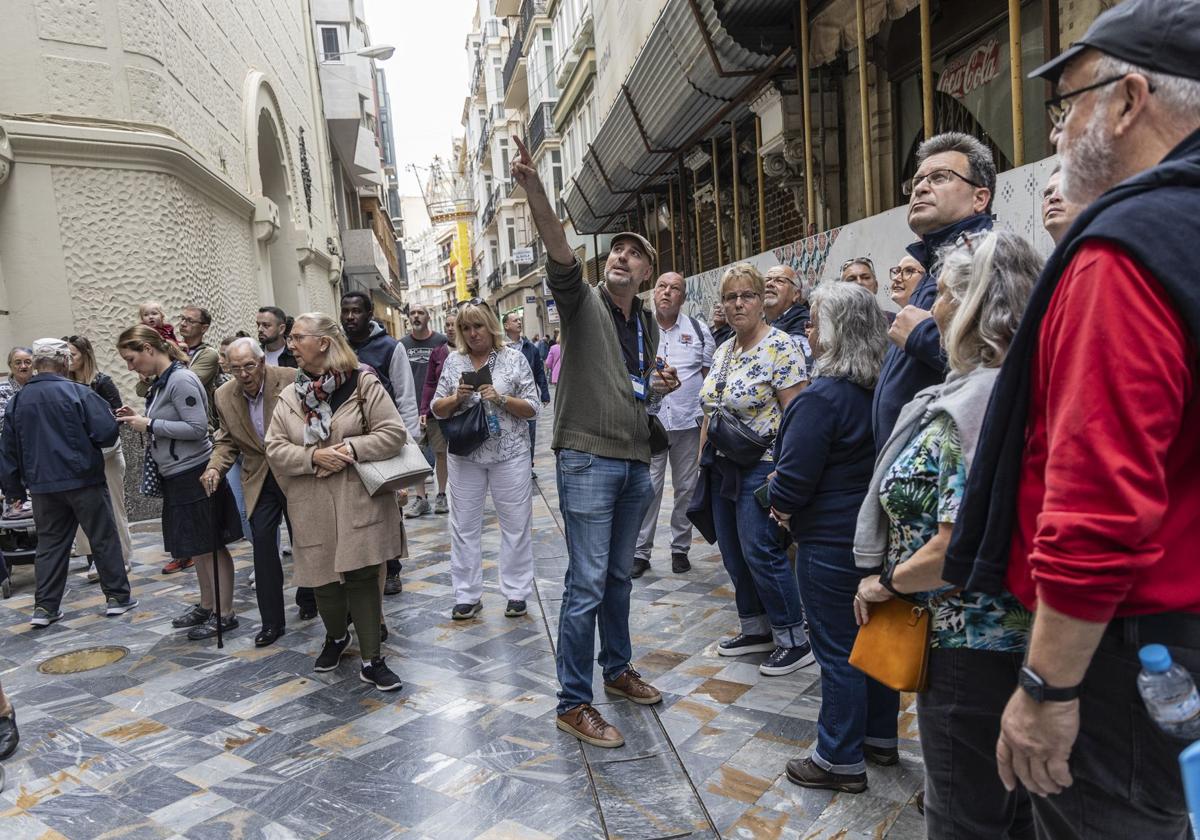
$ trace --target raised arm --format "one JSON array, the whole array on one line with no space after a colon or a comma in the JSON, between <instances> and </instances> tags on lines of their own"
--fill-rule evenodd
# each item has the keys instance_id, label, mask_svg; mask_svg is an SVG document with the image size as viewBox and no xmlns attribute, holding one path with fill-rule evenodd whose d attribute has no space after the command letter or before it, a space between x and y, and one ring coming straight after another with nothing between
<instances>
[{"instance_id":1,"label":"raised arm","mask_svg":"<svg viewBox=\"0 0 1200 840\"><path fill-rule=\"evenodd\" d=\"M570 265L576 260L566 237L562 224L555 212L527 149L519 137L513 136L518 152L511 163L511 174L526 193L526 199L530 213L550 259L562 265Z\"/></svg>"}]
</instances>

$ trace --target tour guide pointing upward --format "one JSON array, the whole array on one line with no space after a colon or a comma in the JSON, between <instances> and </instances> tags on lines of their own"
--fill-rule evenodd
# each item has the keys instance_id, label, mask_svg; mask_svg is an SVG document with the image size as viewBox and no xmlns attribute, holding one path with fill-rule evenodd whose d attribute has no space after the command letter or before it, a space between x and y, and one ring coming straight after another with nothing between
<instances>
[{"instance_id":1,"label":"tour guide pointing upward","mask_svg":"<svg viewBox=\"0 0 1200 840\"><path fill-rule=\"evenodd\" d=\"M593 644L598 620L601 642L599 657L606 691L645 705L661 702L661 695L631 667L631 642L628 624L633 556L640 525L651 497L650 465L651 449L647 405L680 385L673 367L654 365L659 331L653 314L636 298L639 286L653 275L656 253L644 237L628 231L613 237L602 284L592 289L583 282L582 265L575 257L524 145L516 138L519 153L511 165L513 177L526 191L529 210L547 251L547 282L560 314L563 371L556 396L553 447L557 455L557 485L568 550L568 565L560 617L556 662L560 684L557 727L599 747L622 747L624 737L591 705Z\"/></svg>"}]
</instances>

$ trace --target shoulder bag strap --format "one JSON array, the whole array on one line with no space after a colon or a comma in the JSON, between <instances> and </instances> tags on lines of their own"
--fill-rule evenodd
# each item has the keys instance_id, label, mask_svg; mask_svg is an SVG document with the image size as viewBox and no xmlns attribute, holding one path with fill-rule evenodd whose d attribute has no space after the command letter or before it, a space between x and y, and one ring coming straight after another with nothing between
<instances>
[{"instance_id":1,"label":"shoulder bag strap","mask_svg":"<svg viewBox=\"0 0 1200 840\"><path fill-rule=\"evenodd\" d=\"M367 418L365 412L365 400L362 394L362 373L359 371L359 377L356 383L356 401L359 406L361 422L361 429L362 435L366 436L370 433Z\"/></svg>"}]
</instances>

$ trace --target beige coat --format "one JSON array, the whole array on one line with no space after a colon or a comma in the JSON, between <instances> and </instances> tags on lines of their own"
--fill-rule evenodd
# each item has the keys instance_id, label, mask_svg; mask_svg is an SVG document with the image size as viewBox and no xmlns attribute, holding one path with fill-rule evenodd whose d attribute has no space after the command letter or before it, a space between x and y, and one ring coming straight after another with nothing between
<instances>
[{"instance_id":1,"label":"beige coat","mask_svg":"<svg viewBox=\"0 0 1200 840\"><path fill-rule=\"evenodd\" d=\"M253 425L241 383L233 379L217 389L214 400L220 423L215 435L208 468L218 470L222 476L226 475L240 453L243 457L242 482L247 518L253 513L269 470L265 455L265 441L260 441ZM263 415L265 428L269 429L272 417L281 393L294 383L296 369L267 366L264 372L263 389Z\"/></svg>"},{"instance_id":2,"label":"beige coat","mask_svg":"<svg viewBox=\"0 0 1200 840\"><path fill-rule=\"evenodd\" d=\"M380 564L405 552L402 514L392 493L369 497L352 465L328 477L317 478L312 458L315 450L349 440L360 461L382 460L399 454L408 435L393 401L373 374L360 372L359 382L370 433L362 436L359 402L353 394L332 416L330 438L316 446L303 444L304 411L295 387L284 388L266 434L266 460L287 498L293 538L294 585L314 587L340 581L342 573Z\"/></svg>"}]
</instances>

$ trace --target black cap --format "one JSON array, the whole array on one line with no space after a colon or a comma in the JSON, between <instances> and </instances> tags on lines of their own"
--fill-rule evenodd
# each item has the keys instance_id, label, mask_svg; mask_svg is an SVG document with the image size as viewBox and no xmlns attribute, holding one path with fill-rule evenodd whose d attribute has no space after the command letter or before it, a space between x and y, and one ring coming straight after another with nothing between
<instances>
[{"instance_id":1,"label":"black cap","mask_svg":"<svg viewBox=\"0 0 1200 840\"><path fill-rule=\"evenodd\" d=\"M1200 80L1200 0L1127 0L1098 16L1081 39L1075 42L1058 56L1030 73L1028 78L1043 78L1055 83L1068 63L1087 48L1092 48L1115 58L1149 70L1171 75Z\"/></svg>"}]
</instances>

